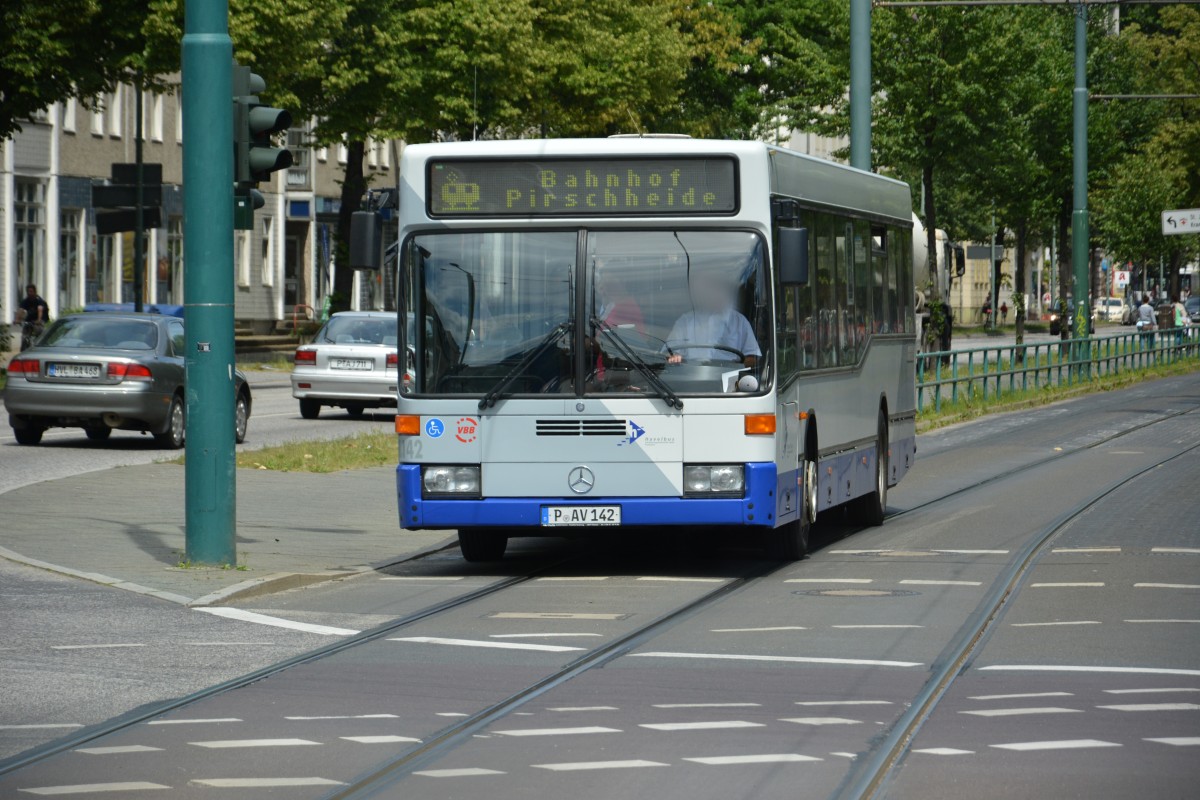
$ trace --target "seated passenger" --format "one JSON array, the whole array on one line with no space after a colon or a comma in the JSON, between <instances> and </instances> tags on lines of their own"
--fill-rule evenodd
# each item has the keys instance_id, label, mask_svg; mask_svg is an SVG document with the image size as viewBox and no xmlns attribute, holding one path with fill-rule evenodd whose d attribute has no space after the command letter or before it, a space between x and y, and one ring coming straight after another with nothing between
<instances>
[{"instance_id":1,"label":"seated passenger","mask_svg":"<svg viewBox=\"0 0 1200 800\"><path fill-rule=\"evenodd\" d=\"M740 352L746 366L754 367L761 352L751 325L744 315L734 308L736 289L733 280L719 275L702 273L692 275L691 286L694 309L685 313L676 321L667 339L668 363L679 363L685 359L696 360L737 361L737 354L713 346L727 347Z\"/></svg>"}]
</instances>

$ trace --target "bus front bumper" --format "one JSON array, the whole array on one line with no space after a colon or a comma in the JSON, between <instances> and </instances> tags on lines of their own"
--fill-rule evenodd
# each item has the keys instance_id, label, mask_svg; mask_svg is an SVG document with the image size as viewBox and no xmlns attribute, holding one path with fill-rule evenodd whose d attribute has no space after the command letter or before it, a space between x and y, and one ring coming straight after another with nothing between
<instances>
[{"instance_id":1,"label":"bus front bumper","mask_svg":"<svg viewBox=\"0 0 1200 800\"><path fill-rule=\"evenodd\" d=\"M590 497L585 501L564 497L428 498L422 494L421 465L401 464L396 468L400 526L407 529L456 529L466 527L513 527L536 528L551 536L561 529L543 526L543 508L553 506L621 506L621 527L640 526L714 526L729 525L775 527L776 487L776 469L774 463L750 463L745 465L745 494L741 497Z\"/></svg>"}]
</instances>

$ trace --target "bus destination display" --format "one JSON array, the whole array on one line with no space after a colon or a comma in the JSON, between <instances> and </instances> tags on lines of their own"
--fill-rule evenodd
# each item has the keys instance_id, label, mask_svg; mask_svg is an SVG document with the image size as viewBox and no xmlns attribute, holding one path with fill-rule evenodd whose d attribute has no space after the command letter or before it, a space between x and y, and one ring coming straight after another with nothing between
<instances>
[{"instance_id":1,"label":"bus destination display","mask_svg":"<svg viewBox=\"0 0 1200 800\"><path fill-rule=\"evenodd\" d=\"M430 162L427 197L431 217L659 215L695 215L732 214L738 210L735 163L731 157L686 157L682 158L645 159L443 160Z\"/></svg>"}]
</instances>

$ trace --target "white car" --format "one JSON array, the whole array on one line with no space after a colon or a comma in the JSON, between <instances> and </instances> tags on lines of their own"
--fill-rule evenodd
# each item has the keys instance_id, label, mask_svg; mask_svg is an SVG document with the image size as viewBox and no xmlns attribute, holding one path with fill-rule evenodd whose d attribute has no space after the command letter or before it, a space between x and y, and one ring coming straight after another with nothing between
<instances>
[{"instance_id":1,"label":"white car","mask_svg":"<svg viewBox=\"0 0 1200 800\"><path fill-rule=\"evenodd\" d=\"M397 314L393 312L340 312L333 315L315 336L313 342L297 348L291 377L293 396L299 400L301 416L306 419L318 418L322 406L342 407L352 416L361 416L366 408L395 407L401 376L398 366Z\"/></svg>"},{"instance_id":2,"label":"white car","mask_svg":"<svg viewBox=\"0 0 1200 800\"><path fill-rule=\"evenodd\" d=\"M1123 313L1124 301L1120 298L1114 297L1098 298L1094 303L1094 315L1097 320L1113 322L1111 321L1121 322Z\"/></svg>"}]
</instances>

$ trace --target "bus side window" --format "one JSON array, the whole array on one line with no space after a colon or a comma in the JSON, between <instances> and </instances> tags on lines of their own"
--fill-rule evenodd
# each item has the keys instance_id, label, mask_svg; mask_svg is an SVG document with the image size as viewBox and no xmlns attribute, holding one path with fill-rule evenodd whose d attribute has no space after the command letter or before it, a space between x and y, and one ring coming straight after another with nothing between
<instances>
[{"instance_id":1,"label":"bus side window","mask_svg":"<svg viewBox=\"0 0 1200 800\"><path fill-rule=\"evenodd\" d=\"M818 356L818 367L838 366L837 320L838 316L837 267L835 251L835 220L831 215L819 214L815 218L816 242L816 276L815 285L818 320L816 345Z\"/></svg>"},{"instance_id":2,"label":"bus side window","mask_svg":"<svg viewBox=\"0 0 1200 800\"><path fill-rule=\"evenodd\" d=\"M887 248L888 236L887 229L880 226L873 226L871 230L871 276L873 316L872 330L875 334L885 332L886 314L885 302L887 279Z\"/></svg>"}]
</instances>

